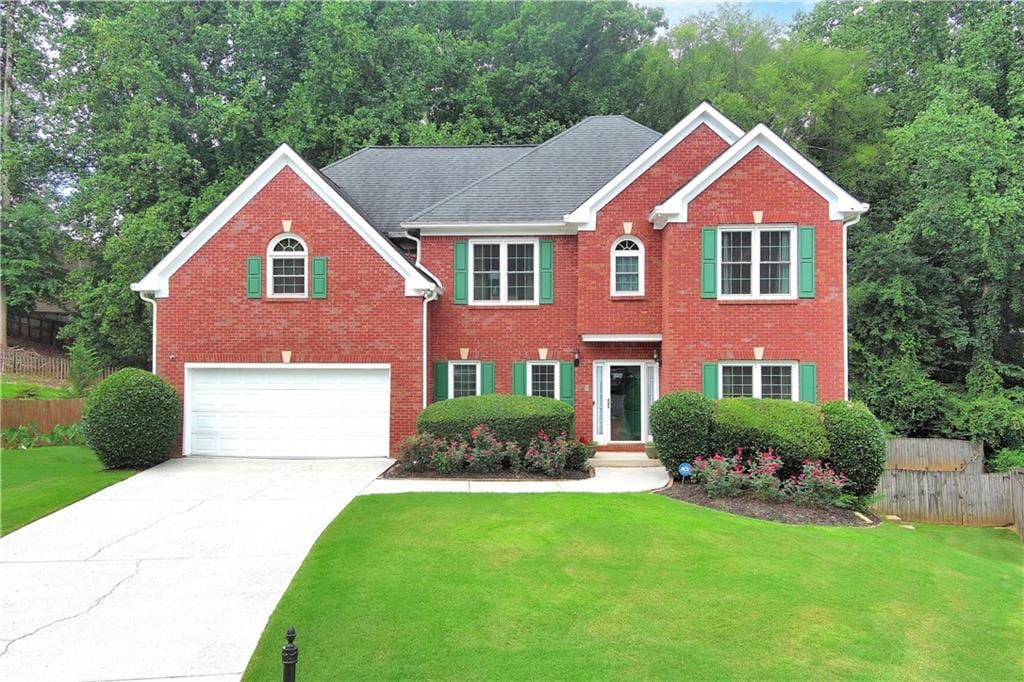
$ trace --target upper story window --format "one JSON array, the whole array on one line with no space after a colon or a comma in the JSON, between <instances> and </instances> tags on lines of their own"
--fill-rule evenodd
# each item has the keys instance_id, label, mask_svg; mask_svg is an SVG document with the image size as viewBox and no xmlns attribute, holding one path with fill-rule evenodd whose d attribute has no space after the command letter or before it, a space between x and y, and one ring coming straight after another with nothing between
<instances>
[{"instance_id":1,"label":"upper story window","mask_svg":"<svg viewBox=\"0 0 1024 682\"><path fill-rule=\"evenodd\" d=\"M270 297L303 297L307 295L308 253L305 243L294 235L287 234L277 237L269 243L267 254L267 265L268 291Z\"/></svg>"},{"instance_id":2,"label":"upper story window","mask_svg":"<svg viewBox=\"0 0 1024 682\"><path fill-rule=\"evenodd\" d=\"M538 304L538 294L537 241L509 240L505 241L470 241L470 303L481 304Z\"/></svg>"},{"instance_id":3,"label":"upper story window","mask_svg":"<svg viewBox=\"0 0 1024 682\"><path fill-rule=\"evenodd\" d=\"M794 381L796 377L796 363L767 363L763 362L747 363L722 363L719 367L720 394L723 398L740 397L792 400L798 399Z\"/></svg>"},{"instance_id":4,"label":"upper story window","mask_svg":"<svg viewBox=\"0 0 1024 682\"><path fill-rule=\"evenodd\" d=\"M556 362L529 362L527 366L527 395L557 398L559 394L558 378L558 368Z\"/></svg>"},{"instance_id":5,"label":"upper story window","mask_svg":"<svg viewBox=\"0 0 1024 682\"><path fill-rule=\"evenodd\" d=\"M724 228L719 230L719 248L720 298L791 298L796 296L796 249L795 228L772 226Z\"/></svg>"},{"instance_id":6,"label":"upper story window","mask_svg":"<svg viewBox=\"0 0 1024 682\"><path fill-rule=\"evenodd\" d=\"M638 239L631 237L623 237L613 243L611 253L611 295L641 296L644 292L644 252L642 243Z\"/></svg>"}]
</instances>

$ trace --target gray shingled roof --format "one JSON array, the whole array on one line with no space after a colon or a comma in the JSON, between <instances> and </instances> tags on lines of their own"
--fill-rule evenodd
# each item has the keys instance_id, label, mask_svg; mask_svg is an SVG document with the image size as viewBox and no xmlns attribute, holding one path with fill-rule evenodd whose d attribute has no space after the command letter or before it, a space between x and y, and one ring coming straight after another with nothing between
<instances>
[{"instance_id":1,"label":"gray shingled roof","mask_svg":"<svg viewBox=\"0 0 1024 682\"><path fill-rule=\"evenodd\" d=\"M401 230L400 222L449 196L477 180L521 157L535 147L530 145L508 146L414 147L368 147L329 165L321 171L377 230L385 233Z\"/></svg>"},{"instance_id":2,"label":"gray shingled roof","mask_svg":"<svg viewBox=\"0 0 1024 682\"><path fill-rule=\"evenodd\" d=\"M499 169L423 211L406 219L404 223L492 223L561 222L564 215L576 208L662 136L657 132L622 116L597 116L586 119Z\"/></svg>"}]
</instances>

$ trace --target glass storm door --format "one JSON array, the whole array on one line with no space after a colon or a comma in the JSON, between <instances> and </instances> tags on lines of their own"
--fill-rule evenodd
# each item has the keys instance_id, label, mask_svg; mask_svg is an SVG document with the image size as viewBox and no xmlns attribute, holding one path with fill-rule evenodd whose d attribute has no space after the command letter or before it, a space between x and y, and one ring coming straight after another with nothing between
<instances>
[{"instance_id":1,"label":"glass storm door","mask_svg":"<svg viewBox=\"0 0 1024 682\"><path fill-rule=\"evenodd\" d=\"M595 439L599 442L640 442L646 440L648 433L648 410L657 395L657 365L652 362L597 362L595 366L595 403L594 407Z\"/></svg>"}]
</instances>

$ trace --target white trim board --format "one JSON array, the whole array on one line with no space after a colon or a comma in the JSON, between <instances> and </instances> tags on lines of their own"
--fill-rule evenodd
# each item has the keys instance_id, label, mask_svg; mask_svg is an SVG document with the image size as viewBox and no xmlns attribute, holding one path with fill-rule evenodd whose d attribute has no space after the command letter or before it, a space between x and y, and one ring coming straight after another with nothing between
<instances>
[{"instance_id":1,"label":"white trim board","mask_svg":"<svg viewBox=\"0 0 1024 682\"><path fill-rule=\"evenodd\" d=\"M636 342L662 342L662 334L658 333L653 334L585 334L581 335L582 341L586 343L614 343L619 342L623 343ZM642 362L634 360L633 362Z\"/></svg>"},{"instance_id":2,"label":"white trim board","mask_svg":"<svg viewBox=\"0 0 1024 682\"><path fill-rule=\"evenodd\" d=\"M596 229L596 217L599 210L608 203L702 124L706 125L729 145L733 144L743 136L743 130L705 100L594 194L564 218L567 224L578 225L579 231L592 231Z\"/></svg>"},{"instance_id":3,"label":"white trim board","mask_svg":"<svg viewBox=\"0 0 1024 682\"><path fill-rule=\"evenodd\" d=\"M419 230L422 236L456 236L479 237L525 236L564 235L572 235L577 233L576 225L567 225L561 222L539 223L412 223L400 223L405 230ZM404 233L393 233L398 236L404 236Z\"/></svg>"},{"instance_id":4,"label":"white trim board","mask_svg":"<svg viewBox=\"0 0 1024 682\"><path fill-rule=\"evenodd\" d=\"M648 217L657 229L661 229L668 223L687 223L688 204L716 181L755 148L760 148L828 202L830 220L843 220L867 211L870 206L856 199L844 190L792 147L763 124L759 124L717 158L662 204L655 207Z\"/></svg>"},{"instance_id":5,"label":"white trim board","mask_svg":"<svg viewBox=\"0 0 1024 682\"><path fill-rule=\"evenodd\" d=\"M431 282L397 252L377 230L330 186L326 180L287 144L283 144L254 171L195 228L188 233L164 258L139 281L131 285L131 290L153 292L157 298L169 297L169 281L174 272L186 262L265 186L287 166L344 220L387 262L405 279L405 296L421 296L436 289L436 285ZM283 210L282 217L288 213L294 209Z\"/></svg>"}]
</instances>

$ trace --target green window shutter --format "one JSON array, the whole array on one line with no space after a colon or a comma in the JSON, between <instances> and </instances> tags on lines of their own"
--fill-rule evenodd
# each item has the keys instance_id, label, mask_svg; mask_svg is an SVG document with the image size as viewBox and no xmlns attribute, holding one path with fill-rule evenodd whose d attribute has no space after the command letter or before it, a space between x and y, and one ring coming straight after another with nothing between
<instances>
[{"instance_id":1,"label":"green window shutter","mask_svg":"<svg viewBox=\"0 0 1024 682\"><path fill-rule=\"evenodd\" d=\"M247 298L260 298L262 294L262 257L256 256L251 256L247 258L247 265L246 269L247 277Z\"/></svg>"},{"instance_id":2,"label":"green window shutter","mask_svg":"<svg viewBox=\"0 0 1024 682\"><path fill-rule=\"evenodd\" d=\"M564 361L560 363L559 398L562 402L566 403L571 406L574 406L574 363L570 361Z\"/></svg>"},{"instance_id":3,"label":"green window shutter","mask_svg":"<svg viewBox=\"0 0 1024 682\"><path fill-rule=\"evenodd\" d=\"M798 294L800 298L815 298L815 227L811 226L798 227Z\"/></svg>"},{"instance_id":4,"label":"green window shutter","mask_svg":"<svg viewBox=\"0 0 1024 682\"><path fill-rule=\"evenodd\" d=\"M439 361L434 363L434 377L433 398L434 402L446 400L448 397L448 363L445 361Z\"/></svg>"},{"instance_id":5,"label":"green window shutter","mask_svg":"<svg viewBox=\"0 0 1024 682\"><path fill-rule=\"evenodd\" d=\"M518 395L526 395L526 362L514 362L512 365L512 393Z\"/></svg>"},{"instance_id":6,"label":"green window shutter","mask_svg":"<svg viewBox=\"0 0 1024 682\"><path fill-rule=\"evenodd\" d=\"M495 393L495 362L481 362L480 367L481 374L480 381L480 392L482 396Z\"/></svg>"},{"instance_id":7,"label":"green window shutter","mask_svg":"<svg viewBox=\"0 0 1024 682\"><path fill-rule=\"evenodd\" d=\"M701 233L701 298L716 298L717 294L717 232L715 228L702 228Z\"/></svg>"},{"instance_id":8,"label":"green window shutter","mask_svg":"<svg viewBox=\"0 0 1024 682\"><path fill-rule=\"evenodd\" d=\"M468 241L456 241L454 244L454 281L453 302L456 304L468 304Z\"/></svg>"},{"instance_id":9,"label":"green window shutter","mask_svg":"<svg viewBox=\"0 0 1024 682\"><path fill-rule=\"evenodd\" d=\"M718 363L703 363L702 368L702 392L705 397L712 399L718 399Z\"/></svg>"},{"instance_id":10,"label":"green window shutter","mask_svg":"<svg viewBox=\"0 0 1024 682\"><path fill-rule=\"evenodd\" d=\"M320 256L311 258L311 277L312 281L311 286L311 296L315 299L323 299L327 297L327 257Z\"/></svg>"},{"instance_id":11,"label":"green window shutter","mask_svg":"<svg viewBox=\"0 0 1024 682\"><path fill-rule=\"evenodd\" d=\"M540 253L539 258L540 282L539 302L542 304L553 304L553 240L541 240L539 243L539 249Z\"/></svg>"},{"instance_id":12,"label":"green window shutter","mask_svg":"<svg viewBox=\"0 0 1024 682\"><path fill-rule=\"evenodd\" d=\"M800 363L799 368L799 398L801 401L812 402L817 402L816 377L816 363Z\"/></svg>"}]
</instances>

